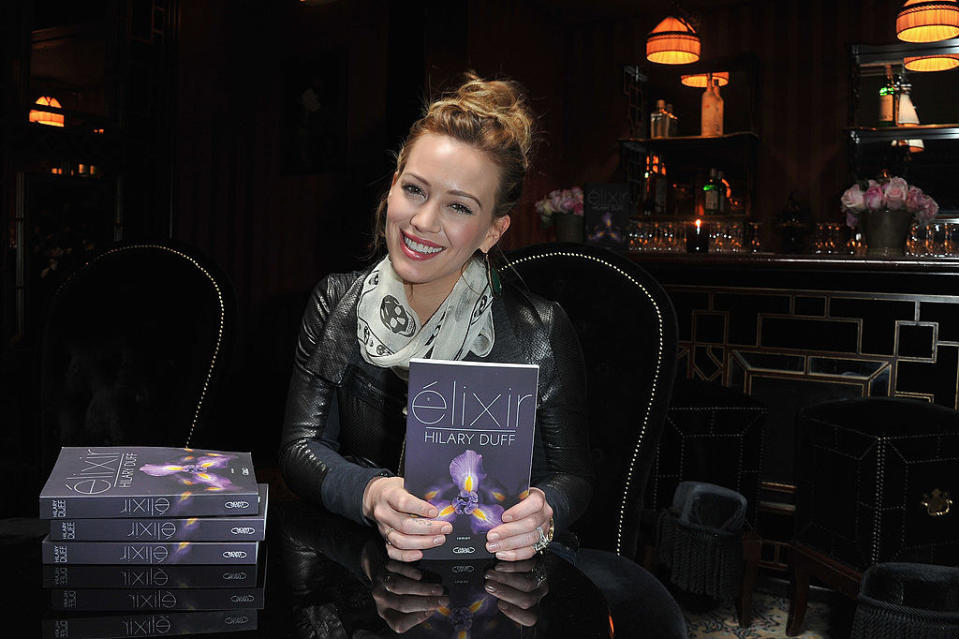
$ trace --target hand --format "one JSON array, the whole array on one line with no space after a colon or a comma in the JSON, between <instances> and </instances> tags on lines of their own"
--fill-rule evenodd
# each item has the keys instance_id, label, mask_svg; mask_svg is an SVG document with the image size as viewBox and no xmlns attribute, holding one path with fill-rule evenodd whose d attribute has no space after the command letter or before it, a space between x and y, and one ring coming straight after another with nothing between
<instances>
[{"instance_id":1,"label":"hand","mask_svg":"<svg viewBox=\"0 0 959 639\"><path fill-rule=\"evenodd\" d=\"M540 540L540 534L546 534L554 511L547 502L543 491L532 486L526 498L504 512L502 518L504 523L490 530L487 534L487 550L495 555L499 560L514 561L528 559L536 553L532 546Z\"/></svg>"},{"instance_id":2,"label":"hand","mask_svg":"<svg viewBox=\"0 0 959 639\"><path fill-rule=\"evenodd\" d=\"M379 616L384 619L393 631L401 634L430 618L440 607L449 607L449 598L445 596L442 585L423 582L421 572L414 567L394 561L387 561L384 570L373 579L373 587L371 592Z\"/></svg>"},{"instance_id":3,"label":"hand","mask_svg":"<svg viewBox=\"0 0 959 639\"><path fill-rule=\"evenodd\" d=\"M514 562L500 562L486 573L486 590L499 600L498 607L502 613L520 625L531 627L536 624L538 617L538 603L549 591L545 568L539 557L529 560Z\"/></svg>"},{"instance_id":4,"label":"hand","mask_svg":"<svg viewBox=\"0 0 959 639\"><path fill-rule=\"evenodd\" d=\"M433 521L429 519L438 515L437 509L429 503L414 496L405 490L403 477L376 477L368 483L363 496L363 515L375 521L380 534L385 540L389 557L397 561L410 562L420 560L423 555L421 550L442 545L445 541L445 535L452 532L452 526L449 522Z\"/></svg>"}]
</instances>

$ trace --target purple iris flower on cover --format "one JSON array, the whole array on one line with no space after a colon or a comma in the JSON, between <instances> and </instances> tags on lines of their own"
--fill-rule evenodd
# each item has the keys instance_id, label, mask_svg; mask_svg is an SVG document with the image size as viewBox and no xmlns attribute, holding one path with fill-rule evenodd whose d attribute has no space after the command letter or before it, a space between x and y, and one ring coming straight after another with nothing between
<instances>
[{"instance_id":1,"label":"purple iris flower on cover","mask_svg":"<svg viewBox=\"0 0 959 639\"><path fill-rule=\"evenodd\" d=\"M205 491L220 491L230 488L234 485L227 477L219 475L211 471L228 466L234 455L225 455L214 453L209 453L201 456L187 455L183 456L171 463L159 465L153 464L146 464L139 469L150 476L164 476L175 475L179 482L188 486L200 484Z\"/></svg>"},{"instance_id":2,"label":"purple iris flower on cover","mask_svg":"<svg viewBox=\"0 0 959 639\"><path fill-rule=\"evenodd\" d=\"M452 482L442 482L430 488L423 497L440 511L435 519L452 522L462 515L468 517L472 533L485 532L501 524L504 508L496 502L502 502L506 496L501 487L491 480L487 481L487 477L482 464L482 456L471 450L467 450L450 461L449 471Z\"/></svg>"}]
</instances>

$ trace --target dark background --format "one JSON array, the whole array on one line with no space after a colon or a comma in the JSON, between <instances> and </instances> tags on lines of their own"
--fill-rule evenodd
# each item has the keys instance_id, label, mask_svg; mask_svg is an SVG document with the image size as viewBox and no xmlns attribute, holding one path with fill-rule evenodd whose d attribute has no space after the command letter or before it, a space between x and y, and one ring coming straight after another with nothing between
<instances>
[{"instance_id":1,"label":"dark background","mask_svg":"<svg viewBox=\"0 0 959 639\"><path fill-rule=\"evenodd\" d=\"M43 311L59 281L112 238L115 199L123 200L123 239L168 237L196 246L226 271L236 289L240 321L221 419L209 434L222 449L252 449L258 465L273 465L297 323L309 288L324 274L365 264L372 209L392 174L392 156L427 95L451 83L463 69L515 79L526 85L542 131L534 168L503 245L507 249L553 239L540 225L532 203L556 187L622 181L618 140L629 132L621 66L644 63L645 36L671 8L669 1L599 0L494 0L405 2L381 0L206 0L202 2L39 0L3 3L2 145L3 350L0 364L0 460L24 490L2 492L0 514L33 514L39 477L35 456L38 434L37 356ZM838 197L847 185L848 43L893 43L896 1L691 0L682 4L699 16L704 59L753 54L759 59L759 95L754 127L760 136L755 218L771 222L794 190L818 220L838 220ZM40 94L59 94L65 109L86 114L108 130L94 150L108 176L124 177L124 192L49 177L48 157L70 156L22 132L29 104ZM16 322L17 171L27 174L27 317L22 331ZM297 139L298 93L313 85L322 108ZM699 91L676 83L652 88L648 97L695 104ZM77 246L41 278L50 247ZM38 29L70 30L76 33L44 47ZM678 112L685 133L696 132L699 112ZM305 140L310 153L297 155L297 140ZM922 97L912 92L922 115Z\"/></svg>"}]
</instances>

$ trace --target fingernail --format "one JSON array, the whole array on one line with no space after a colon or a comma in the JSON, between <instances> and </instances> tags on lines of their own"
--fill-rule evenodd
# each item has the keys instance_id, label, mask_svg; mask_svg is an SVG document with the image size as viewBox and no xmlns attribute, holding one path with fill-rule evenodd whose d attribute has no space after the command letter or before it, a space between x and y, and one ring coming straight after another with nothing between
<instances>
[{"instance_id":1,"label":"fingernail","mask_svg":"<svg viewBox=\"0 0 959 639\"><path fill-rule=\"evenodd\" d=\"M452 533L453 527L452 529L452 525L447 524L442 527L441 532L445 534L449 534Z\"/></svg>"},{"instance_id":2,"label":"fingernail","mask_svg":"<svg viewBox=\"0 0 959 639\"><path fill-rule=\"evenodd\" d=\"M498 543L488 543L487 546L487 550L490 552L496 552L499 548L500 547Z\"/></svg>"},{"instance_id":3,"label":"fingernail","mask_svg":"<svg viewBox=\"0 0 959 639\"><path fill-rule=\"evenodd\" d=\"M497 589L495 585L491 582L486 582L485 584L485 588L488 592L495 593Z\"/></svg>"},{"instance_id":4,"label":"fingernail","mask_svg":"<svg viewBox=\"0 0 959 639\"><path fill-rule=\"evenodd\" d=\"M428 511L427 517L432 518L438 516L438 512L435 508Z\"/></svg>"},{"instance_id":5,"label":"fingernail","mask_svg":"<svg viewBox=\"0 0 959 639\"><path fill-rule=\"evenodd\" d=\"M510 560L511 558L512 557L508 554L510 553L503 551L505 552L499 552L495 553L495 555L498 559L503 560Z\"/></svg>"},{"instance_id":6,"label":"fingernail","mask_svg":"<svg viewBox=\"0 0 959 639\"><path fill-rule=\"evenodd\" d=\"M510 515L505 515L501 518L505 522L511 522L513 519L514 518Z\"/></svg>"},{"instance_id":7,"label":"fingernail","mask_svg":"<svg viewBox=\"0 0 959 639\"><path fill-rule=\"evenodd\" d=\"M488 540L491 541L495 541L499 539L500 538L499 534L495 532L492 532L488 534Z\"/></svg>"},{"instance_id":8,"label":"fingernail","mask_svg":"<svg viewBox=\"0 0 959 639\"><path fill-rule=\"evenodd\" d=\"M440 544L444 543L445 539L445 537L441 535L439 536L435 536L433 539L434 544Z\"/></svg>"}]
</instances>

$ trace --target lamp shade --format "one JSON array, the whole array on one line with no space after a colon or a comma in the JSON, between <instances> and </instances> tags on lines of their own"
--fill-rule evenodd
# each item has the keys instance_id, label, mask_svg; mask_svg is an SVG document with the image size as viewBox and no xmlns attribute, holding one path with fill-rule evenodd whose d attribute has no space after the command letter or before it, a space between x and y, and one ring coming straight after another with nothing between
<instances>
[{"instance_id":1,"label":"lamp shade","mask_svg":"<svg viewBox=\"0 0 959 639\"><path fill-rule=\"evenodd\" d=\"M29 112L28 117L29 122L36 122L40 124L51 126L61 127L65 127L65 119L63 114L42 110L33 109ZM62 108L58 100L53 97L42 96L34 102L38 105L58 109Z\"/></svg>"},{"instance_id":2,"label":"lamp shade","mask_svg":"<svg viewBox=\"0 0 959 639\"><path fill-rule=\"evenodd\" d=\"M708 80L709 76L718 81L718 85L721 87L728 85L730 76L729 72L714 72L710 73L689 74L681 76L681 83L686 86L700 88L704 88L708 86Z\"/></svg>"},{"instance_id":3,"label":"lamp shade","mask_svg":"<svg viewBox=\"0 0 959 639\"><path fill-rule=\"evenodd\" d=\"M896 23L896 31L898 39L908 42L935 42L959 36L959 3L955 0L907 0L897 14Z\"/></svg>"},{"instance_id":4,"label":"lamp shade","mask_svg":"<svg viewBox=\"0 0 959 639\"><path fill-rule=\"evenodd\" d=\"M959 67L959 55L953 54L939 54L934 55L904 58L904 65L906 69L917 72L929 72L949 70L954 68Z\"/></svg>"},{"instance_id":5,"label":"lamp shade","mask_svg":"<svg viewBox=\"0 0 959 639\"><path fill-rule=\"evenodd\" d=\"M670 65L687 64L700 60L701 45L700 40L694 29L684 20L670 16L661 21L649 34L646 43L646 57L651 62Z\"/></svg>"}]
</instances>

